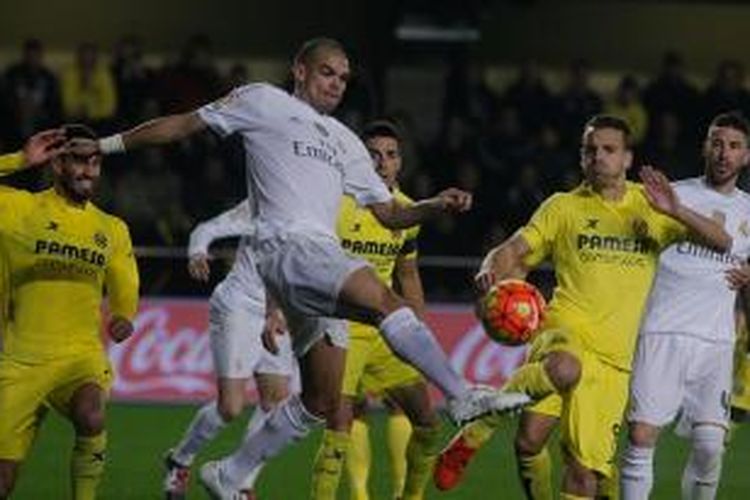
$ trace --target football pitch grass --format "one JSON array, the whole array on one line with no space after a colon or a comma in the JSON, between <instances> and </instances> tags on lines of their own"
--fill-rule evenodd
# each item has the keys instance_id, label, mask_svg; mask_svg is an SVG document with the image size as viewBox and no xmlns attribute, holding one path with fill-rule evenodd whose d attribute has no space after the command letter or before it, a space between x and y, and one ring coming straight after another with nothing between
<instances>
[{"instance_id":1,"label":"football pitch grass","mask_svg":"<svg viewBox=\"0 0 750 500\"><path fill-rule=\"evenodd\" d=\"M174 444L192 417L195 406L160 406L112 404L109 414L109 456L106 474L100 489L100 499L161 499L162 460L165 450ZM67 423L58 416L51 413L27 463L23 469L13 499L68 499L68 471L72 434ZM425 498L446 499L523 499L514 471L511 443L515 422L510 420L476 458L464 483L454 492L442 493L429 486ZM265 469L258 483L258 494L264 500L303 500L309 497L310 468L319 440L320 433L316 433L286 451ZM750 426L745 425L735 432L726 455L718 499L741 499L750 497ZM664 432L656 458L656 482L652 499L679 499L679 485L682 466L686 457L686 444L670 432ZM384 430L384 413L376 412L370 416L373 463L370 482L371 500L388 500L390 489ZM220 438L200 455L198 463L231 451L244 431L245 419L220 434ZM202 499L207 497L195 480L194 474L189 499ZM340 499L348 499L347 479L343 478L339 494ZM446 424L446 440L453 429ZM557 462L557 446L552 447Z\"/></svg>"}]
</instances>

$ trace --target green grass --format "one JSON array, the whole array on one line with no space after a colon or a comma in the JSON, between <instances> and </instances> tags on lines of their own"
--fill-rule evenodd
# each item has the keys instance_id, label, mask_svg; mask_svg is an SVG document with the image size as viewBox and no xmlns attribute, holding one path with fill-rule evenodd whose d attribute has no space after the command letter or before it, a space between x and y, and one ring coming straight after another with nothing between
<instances>
[{"instance_id":1,"label":"green grass","mask_svg":"<svg viewBox=\"0 0 750 500\"><path fill-rule=\"evenodd\" d=\"M194 406L148 406L119 404L111 407L109 418L109 460L106 475L100 490L100 499L156 499L161 497L162 455L175 442L193 415ZM22 471L14 499L65 499L68 488L68 466L72 435L67 422L56 416L51 416ZM510 422L478 455L466 481L456 492L441 494L430 485L426 498L455 499L476 499L493 498L518 499L523 498L515 476L510 444L514 424ZM261 476L258 490L262 499L285 500L307 499L309 490L310 466L320 435L315 434L291 448L269 465ZM750 476L747 472L747 465L750 461L750 428L745 427L738 430L727 453L719 499L745 499L750 488ZM657 454L657 477L653 499L679 499L679 481L686 454L686 444L666 431ZM371 480L371 496L372 500L389 499L390 490L387 459L384 450L385 439L382 414L375 414L371 419L373 426L372 440L374 452ZM219 456L232 450L244 429L244 421L229 428L201 455L202 459ZM206 497L198 485L194 484L190 498L201 499ZM345 479L338 498L348 498Z\"/></svg>"}]
</instances>

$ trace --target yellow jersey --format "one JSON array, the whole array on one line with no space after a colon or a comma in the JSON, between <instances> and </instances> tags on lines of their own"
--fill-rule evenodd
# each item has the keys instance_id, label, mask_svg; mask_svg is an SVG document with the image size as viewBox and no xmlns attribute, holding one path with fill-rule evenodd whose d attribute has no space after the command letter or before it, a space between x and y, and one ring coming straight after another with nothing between
<instances>
[{"instance_id":1,"label":"yellow jersey","mask_svg":"<svg viewBox=\"0 0 750 500\"><path fill-rule=\"evenodd\" d=\"M3 355L23 362L36 363L102 349L100 334L100 310L104 288L109 296L109 308L112 314L132 319L136 313L138 294L138 273L128 230L123 221L100 210L90 202L81 207L73 205L51 189L36 194L7 187L0 187L0 250L3 260L3 303L6 314L3 336Z\"/></svg>"},{"instance_id":2,"label":"yellow jersey","mask_svg":"<svg viewBox=\"0 0 750 500\"><path fill-rule=\"evenodd\" d=\"M641 185L627 182L625 196L619 201L606 201L585 183L570 192L553 195L541 205L520 233L531 249L525 263L534 266L549 258L555 269L557 285L548 308L545 328L564 328L579 335L584 347L592 351L604 362L625 370L630 370L640 320L661 250L673 242L686 237L688 229L677 221L659 213L650 206Z\"/></svg>"},{"instance_id":3,"label":"yellow jersey","mask_svg":"<svg viewBox=\"0 0 750 500\"><path fill-rule=\"evenodd\" d=\"M17 153L12 153L0 155L0 175L4 175L20 169L23 164L23 152L15 152Z\"/></svg>"},{"instance_id":4,"label":"yellow jersey","mask_svg":"<svg viewBox=\"0 0 750 500\"><path fill-rule=\"evenodd\" d=\"M381 280L388 285L392 285L392 275L396 262L399 257L410 259L418 258L417 239L419 232L419 226L415 226L405 230L392 230L384 227L367 208L359 207L353 198L344 195L340 208L337 225L337 234L341 241L343 249L350 255L364 259L370 263ZM377 331L367 325L351 322L351 335L371 335L378 337ZM414 203L411 199L396 189L393 194L398 203L409 204Z\"/></svg>"}]
</instances>

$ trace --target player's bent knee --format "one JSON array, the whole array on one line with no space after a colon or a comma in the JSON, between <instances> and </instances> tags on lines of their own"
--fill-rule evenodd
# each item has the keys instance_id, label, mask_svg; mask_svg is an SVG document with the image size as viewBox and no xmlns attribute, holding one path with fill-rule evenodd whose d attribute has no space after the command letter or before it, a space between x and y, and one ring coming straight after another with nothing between
<instances>
[{"instance_id":1,"label":"player's bent knee","mask_svg":"<svg viewBox=\"0 0 750 500\"><path fill-rule=\"evenodd\" d=\"M545 368L551 381L559 391L566 392L573 389L579 382L581 375L581 364L579 359L574 355L570 353L562 351L558 351L550 354L545 361Z\"/></svg>"},{"instance_id":2,"label":"player's bent knee","mask_svg":"<svg viewBox=\"0 0 750 500\"><path fill-rule=\"evenodd\" d=\"M659 428L651 425L640 422L631 422L629 428L629 432L628 434L630 443L635 446L645 448L653 448L656 444L659 433Z\"/></svg>"},{"instance_id":3,"label":"player's bent knee","mask_svg":"<svg viewBox=\"0 0 750 500\"><path fill-rule=\"evenodd\" d=\"M217 405L217 411L220 416L225 423L229 423L235 419L241 414L244 409L244 401L237 402L238 401L231 401L220 401Z\"/></svg>"},{"instance_id":4,"label":"player's bent knee","mask_svg":"<svg viewBox=\"0 0 750 500\"><path fill-rule=\"evenodd\" d=\"M77 413L74 417L73 423L77 434L85 436L94 436L102 433L105 429L105 415L103 411L93 410L84 412Z\"/></svg>"},{"instance_id":5,"label":"player's bent knee","mask_svg":"<svg viewBox=\"0 0 750 500\"><path fill-rule=\"evenodd\" d=\"M544 439L539 439L534 436L519 431L515 436L514 445L516 455L520 457L530 457L539 454L545 446L546 440Z\"/></svg>"}]
</instances>

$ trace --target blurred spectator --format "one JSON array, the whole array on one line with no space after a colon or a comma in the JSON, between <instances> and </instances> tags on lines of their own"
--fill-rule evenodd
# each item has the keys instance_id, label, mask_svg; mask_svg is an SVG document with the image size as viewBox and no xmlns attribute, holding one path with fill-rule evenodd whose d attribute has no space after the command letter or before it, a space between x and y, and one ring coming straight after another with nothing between
<instances>
[{"instance_id":1,"label":"blurred spectator","mask_svg":"<svg viewBox=\"0 0 750 500\"><path fill-rule=\"evenodd\" d=\"M241 62L236 62L231 65L228 71L224 81L222 93L226 93L237 87L245 85L250 82L250 76L246 65Z\"/></svg>"},{"instance_id":2,"label":"blurred spectator","mask_svg":"<svg viewBox=\"0 0 750 500\"><path fill-rule=\"evenodd\" d=\"M697 139L700 102L698 90L688 81L685 75L684 62L682 56L676 52L667 52L663 58L659 74L646 87L643 94L643 101L650 118L650 124L656 126L661 119L663 114L669 114L678 121L678 125L681 131L680 140L692 140Z\"/></svg>"},{"instance_id":3,"label":"blurred spectator","mask_svg":"<svg viewBox=\"0 0 750 500\"><path fill-rule=\"evenodd\" d=\"M526 222L546 196L541 184L540 180L539 168L534 163L525 163L520 167L517 182L506 191L504 202L506 209L504 214L505 226L512 231L518 228Z\"/></svg>"},{"instance_id":4,"label":"blurred spectator","mask_svg":"<svg viewBox=\"0 0 750 500\"><path fill-rule=\"evenodd\" d=\"M570 64L566 86L560 94L554 98L555 122L561 133L561 140L567 145L577 145L580 139L579 132L587 120L594 115L600 113L602 109L602 100L599 94L591 88L589 79L590 71L588 63L582 59L576 59Z\"/></svg>"},{"instance_id":5,"label":"blurred spectator","mask_svg":"<svg viewBox=\"0 0 750 500\"><path fill-rule=\"evenodd\" d=\"M648 127L648 114L641 100L639 85L635 77L626 74L621 80L616 90L614 97L606 106L605 112L625 119L631 127L633 140L634 145L640 145L645 138Z\"/></svg>"},{"instance_id":6,"label":"blurred spectator","mask_svg":"<svg viewBox=\"0 0 750 500\"><path fill-rule=\"evenodd\" d=\"M62 83L62 96L64 112L67 120L81 121L90 123L101 122L113 118L117 108L117 101L114 81L109 68L99 60L98 46L87 42L79 45L74 64L68 67L63 74Z\"/></svg>"},{"instance_id":7,"label":"blurred spectator","mask_svg":"<svg viewBox=\"0 0 750 500\"><path fill-rule=\"evenodd\" d=\"M653 122L653 129L649 135L649 139L644 148L643 159L645 164L652 165L665 172L670 179L680 179L692 176L699 175L699 147L690 147L690 144L682 140L681 121L672 113L666 112L660 114L657 120Z\"/></svg>"},{"instance_id":8,"label":"blurred spectator","mask_svg":"<svg viewBox=\"0 0 750 500\"><path fill-rule=\"evenodd\" d=\"M481 65L472 63L462 56L455 59L446 76L445 90L443 102L443 125L447 124L456 117L460 117L469 121L471 125L477 128L486 127L494 120L498 109L499 98L487 84L485 80L485 68Z\"/></svg>"},{"instance_id":9,"label":"blurred spectator","mask_svg":"<svg viewBox=\"0 0 750 500\"><path fill-rule=\"evenodd\" d=\"M536 146L533 153L533 162L541 168L539 183L548 195L558 190L568 170L577 166L577 159L574 147L564 147L560 138L561 132L550 124L545 124L541 129L538 135ZM570 134L580 139L580 131L583 127L579 127L578 134Z\"/></svg>"},{"instance_id":10,"label":"blurred spectator","mask_svg":"<svg viewBox=\"0 0 750 500\"><path fill-rule=\"evenodd\" d=\"M524 133L521 123L523 113L519 113L518 109L505 104L501 109L488 134L481 135L479 149L479 159L484 171L489 175L484 176L487 181L493 183L501 183L512 182L517 168L531 157L533 152L529 134Z\"/></svg>"},{"instance_id":11,"label":"blurred spectator","mask_svg":"<svg viewBox=\"0 0 750 500\"><path fill-rule=\"evenodd\" d=\"M134 240L139 244L166 245L182 245L191 227L191 221L183 207L181 198L182 186L182 177L174 173L166 164L161 150L152 148L139 151L131 163L138 168L127 168L114 187L114 210L128 222Z\"/></svg>"},{"instance_id":12,"label":"blurred spectator","mask_svg":"<svg viewBox=\"0 0 750 500\"><path fill-rule=\"evenodd\" d=\"M714 116L720 113L739 109L746 116L750 116L750 94L744 87L744 68L741 63L735 60L725 60L720 63L715 79L706 90L703 97L703 105L702 130Z\"/></svg>"},{"instance_id":13,"label":"blurred spectator","mask_svg":"<svg viewBox=\"0 0 750 500\"><path fill-rule=\"evenodd\" d=\"M552 100L551 95L541 75L537 65L534 61L526 60L520 68L518 78L507 88L503 96L504 104L518 110L523 130L530 133L536 132L540 125L548 121Z\"/></svg>"},{"instance_id":14,"label":"blurred spectator","mask_svg":"<svg viewBox=\"0 0 750 500\"><path fill-rule=\"evenodd\" d=\"M19 142L37 131L57 125L60 121L61 111L60 92L57 78L46 66L44 62L44 49L40 40L30 39L23 43L21 60L8 68L5 74L5 94L9 116L10 135L14 142Z\"/></svg>"},{"instance_id":15,"label":"blurred spectator","mask_svg":"<svg viewBox=\"0 0 750 500\"><path fill-rule=\"evenodd\" d=\"M164 68L158 77L158 86L159 100L163 109L167 113L173 113L184 112L198 107L219 97L223 89L222 81L213 58L213 47L210 39L204 35L194 35L187 40L183 47L178 60L176 64Z\"/></svg>"},{"instance_id":16,"label":"blurred spectator","mask_svg":"<svg viewBox=\"0 0 750 500\"><path fill-rule=\"evenodd\" d=\"M114 50L111 70L115 81L116 91L118 98L117 115L123 122L124 126L138 122L144 113L147 102L153 97L154 73L153 69L147 67L143 59L141 40L133 36L123 36L116 44Z\"/></svg>"}]
</instances>

